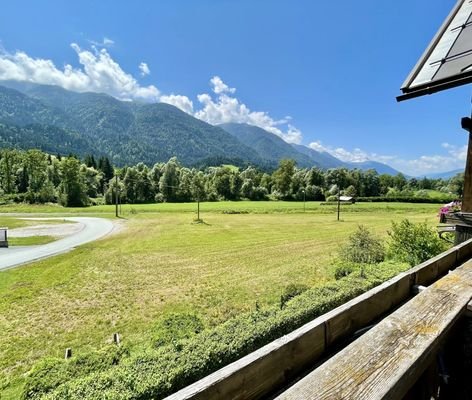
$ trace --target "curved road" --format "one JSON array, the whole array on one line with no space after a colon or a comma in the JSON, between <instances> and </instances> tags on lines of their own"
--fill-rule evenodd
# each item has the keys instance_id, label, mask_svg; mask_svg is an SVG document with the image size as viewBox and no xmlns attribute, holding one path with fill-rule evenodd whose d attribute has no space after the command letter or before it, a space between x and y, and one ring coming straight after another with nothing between
<instances>
[{"instance_id":1,"label":"curved road","mask_svg":"<svg viewBox=\"0 0 472 400\"><path fill-rule=\"evenodd\" d=\"M69 251L78 246L98 239L106 235L112 231L114 226L111 221L103 218L83 217L67 217L59 219L73 221L82 224L82 229L78 232L74 234L44 245L6 248L0 248L0 270L6 269ZM47 218L51 220L56 218Z\"/></svg>"}]
</instances>

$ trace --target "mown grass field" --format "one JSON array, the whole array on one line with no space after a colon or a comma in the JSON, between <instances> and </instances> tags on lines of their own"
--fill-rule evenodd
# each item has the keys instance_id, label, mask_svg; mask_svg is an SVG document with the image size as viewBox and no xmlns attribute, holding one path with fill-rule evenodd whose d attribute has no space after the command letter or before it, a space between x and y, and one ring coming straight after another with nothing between
<instances>
[{"instance_id":1,"label":"mown grass field","mask_svg":"<svg viewBox=\"0 0 472 400\"><path fill-rule=\"evenodd\" d=\"M63 357L65 348L71 347L75 355L100 347L110 341L114 332L119 332L126 343L132 347L148 343L151 339L155 322L168 312L194 311L208 328L240 313L254 308L256 303L261 307L278 302L284 288L292 283L314 286L335 278L329 262L359 223L365 225L380 236L386 236L391 223L406 218L416 222L428 221L432 225L436 224L439 205L382 203L342 206L341 221L336 221L336 207L307 203L303 213L303 203L269 202L201 203L201 216L205 223L194 223L196 204L123 205L123 218L117 220L123 228L107 238L81 247L72 252L26 266L0 272L0 398L17 398L21 389L23 375L38 360L46 356ZM101 206L84 209L65 209L55 206L21 206L0 207L0 213L19 213L93 214L114 218L114 206ZM14 216L0 215L0 225L19 226L23 223Z\"/></svg>"}]
</instances>

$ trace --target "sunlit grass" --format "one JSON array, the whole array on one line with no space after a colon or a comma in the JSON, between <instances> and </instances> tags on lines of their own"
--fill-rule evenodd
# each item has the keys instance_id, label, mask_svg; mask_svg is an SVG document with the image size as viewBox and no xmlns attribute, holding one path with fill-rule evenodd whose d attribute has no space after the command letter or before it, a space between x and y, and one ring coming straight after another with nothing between
<instances>
[{"instance_id":1,"label":"sunlit grass","mask_svg":"<svg viewBox=\"0 0 472 400\"><path fill-rule=\"evenodd\" d=\"M154 322L164 314L173 311L192 311L198 314L207 326L213 326L235 315L254 308L257 301L261 307L278 302L284 287L293 282L313 286L333 279L329 264L339 247L360 223L385 238L392 221L406 219L436 223L437 206L413 204L359 204L343 207L340 222L336 221L335 207L307 203L307 212L303 212L303 203L273 202L225 202L221 203L205 203L201 205L203 224L194 224L196 204L170 204L123 206L125 229L105 239L82 246L72 252L26 266L0 272L0 374L3 378L3 398L15 398L21 384L21 376L39 359L45 356L62 356L66 347L72 347L75 354L103 346L118 331L126 343L136 346L149 342ZM103 215L115 212L112 206L101 206L84 210L96 210ZM23 212L44 212L45 208L29 206L22 208ZM244 212L224 215L223 211ZM80 209L66 211L85 212Z\"/></svg>"}]
</instances>

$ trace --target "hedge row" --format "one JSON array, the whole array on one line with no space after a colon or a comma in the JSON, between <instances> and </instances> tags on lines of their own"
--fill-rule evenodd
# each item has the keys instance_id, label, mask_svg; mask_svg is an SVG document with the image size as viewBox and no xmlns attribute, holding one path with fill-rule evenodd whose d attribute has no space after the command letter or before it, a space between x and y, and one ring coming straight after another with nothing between
<instances>
[{"instance_id":1,"label":"hedge row","mask_svg":"<svg viewBox=\"0 0 472 400\"><path fill-rule=\"evenodd\" d=\"M457 197L451 197L445 196L441 198L422 197L407 196L403 197L360 197L356 198L356 202L394 202L417 203L423 203L442 204L452 201Z\"/></svg>"},{"instance_id":2,"label":"hedge row","mask_svg":"<svg viewBox=\"0 0 472 400\"><path fill-rule=\"evenodd\" d=\"M92 362L70 360L59 360L38 365L30 372L23 395L23 399L43 399L56 400L63 399L80 400L105 399L128 400L157 399L165 397L274 340L290 332L318 316L344 303L397 274L404 267L390 263L383 263L374 267L366 267L361 273L354 273L337 281L308 290L288 301L282 309L275 306L265 310L251 312L232 319L210 330L204 331L192 338L159 348L149 348L124 359L116 366L109 360L102 363L94 352ZM88 365L97 364L98 370L90 373L90 367L80 371L80 364ZM119 363L121 354L112 359Z\"/></svg>"}]
</instances>

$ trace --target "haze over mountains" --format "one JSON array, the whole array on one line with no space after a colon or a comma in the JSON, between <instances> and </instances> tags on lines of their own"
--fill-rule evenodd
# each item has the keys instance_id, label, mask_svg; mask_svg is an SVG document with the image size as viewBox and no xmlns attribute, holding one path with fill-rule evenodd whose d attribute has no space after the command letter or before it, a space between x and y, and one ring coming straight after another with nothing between
<instances>
[{"instance_id":1,"label":"haze over mountains","mask_svg":"<svg viewBox=\"0 0 472 400\"><path fill-rule=\"evenodd\" d=\"M106 155L117 165L135 164L141 161L148 164L166 161L174 155L185 165L218 165L224 163L243 165L250 164L269 169L275 168L281 159L287 158L294 159L301 168L316 166L324 169L340 167L377 170L377 172L395 175L399 172L385 164L370 161L355 163L344 162L325 152L320 152L302 145L291 145L279 137L256 126L232 123L214 126L197 119L175 107L164 103L144 103L120 101L106 94L72 92L59 87L12 81L0 81L0 147L37 148L47 152L64 154L73 153L83 156L87 154Z\"/></svg>"}]
</instances>

